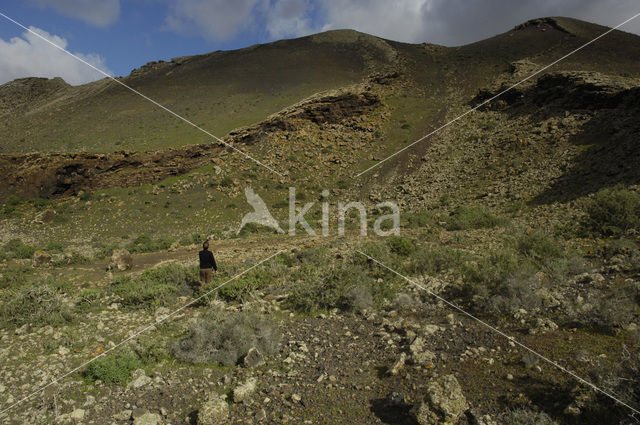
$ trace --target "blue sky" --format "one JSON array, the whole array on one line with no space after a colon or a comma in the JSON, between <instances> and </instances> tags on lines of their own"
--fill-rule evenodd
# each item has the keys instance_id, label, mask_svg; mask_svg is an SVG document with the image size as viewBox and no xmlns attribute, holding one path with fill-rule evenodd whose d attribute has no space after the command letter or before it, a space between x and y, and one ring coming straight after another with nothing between
<instances>
[{"instance_id":1,"label":"blue sky","mask_svg":"<svg viewBox=\"0 0 640 425\"><path fill-rule=\"evenodd\" d=\"M635 0L530 0L526 2L506 0L198 0L24 0L19 2L0 0L0 11L39 33L116 76L126 75L133 69L149 61L235 48L337 28L351 28L390 39L409 42L429 42L448 45L464 44L503 32L528 19L544 16L568 16L612 26L640 12L640 4ZM87 66L71 59L0 16L0 83L27 76L61 76L74 85L101 77ZM640 34L640 22L634 21L622 29Z\"/></svg>"}]
</instances>

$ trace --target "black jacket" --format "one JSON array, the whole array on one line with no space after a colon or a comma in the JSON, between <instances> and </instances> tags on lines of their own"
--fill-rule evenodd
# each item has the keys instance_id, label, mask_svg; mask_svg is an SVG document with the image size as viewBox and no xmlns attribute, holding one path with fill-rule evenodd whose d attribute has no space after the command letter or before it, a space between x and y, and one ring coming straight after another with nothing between
<instances>
[{"instance_id":1,"label":"black jacket","mask_svg":"<svg viewBox=\"0 0 640 425\"><path fill-rule=\"evenodd\" d=\"M217 271L217 266L213 255L211 251L207 250L203 250L199 252L200 268L201 269L208 269L212 268Z\"/></svg>"}]
</instances>

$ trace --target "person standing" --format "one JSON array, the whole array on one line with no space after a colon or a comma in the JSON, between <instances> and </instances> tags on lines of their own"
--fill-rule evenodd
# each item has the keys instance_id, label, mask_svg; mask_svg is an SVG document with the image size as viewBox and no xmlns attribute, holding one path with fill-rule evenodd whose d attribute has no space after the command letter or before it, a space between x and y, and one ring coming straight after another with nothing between
<instances>
[{"instance_id":1,"label":"person standing","mask_svg":"<svg viewBox=\"0 0 640 425\"><path fill-rule=\"evenodd\" d=\"M217 265L213 253L209 249L209 242L205 241L202 246L204 248L199 252L200 274L200 284L197 289L199 292L203 285L209 284L212 279L213 271L217 271Z\"/></svg>"}]
</instances>

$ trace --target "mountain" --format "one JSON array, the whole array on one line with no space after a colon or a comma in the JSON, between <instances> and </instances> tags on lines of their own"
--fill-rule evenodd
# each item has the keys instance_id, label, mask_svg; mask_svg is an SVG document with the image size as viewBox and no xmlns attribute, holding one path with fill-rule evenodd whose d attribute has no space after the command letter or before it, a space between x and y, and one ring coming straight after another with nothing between
<instances>
[{"instance_id":1,"label":"mountain","mask_svg":"<svg viewBox=\"0 0 640 425\"><path fill-rule=\"evenodd\" d=\"M640 145L640 37L616 30L547 68L542 69L608 30L597 25L561 17L535 19L489 39L460 47L399 43L344 29L242 49L147 64L121 80L223 138L224 144L211 139L108 79L73 87L58 79L20 79L0 86L0 357L0 404L16 408L0 414L6 423L165 423L496 424L629 425L640 402ZM198 298L198 252L204 240L209 240L219 266L206 296ZM265 216L260 199L283 230L298 210L316 235L298 226L294 236L254 223L241 227L245 217ZM388 211L387 200L399 207L399 235L374 233L376 220ZM340 206L353 201L364 207L339 215ZM32 391L60 376L66 377L39 394ZM236 151L230 145L277 171L279 176Z\"/></svg>"},{"instance_id":2,"label":"mountain","mask_svg":"<svg viewBox=\"0 0 640 425\"><path fill-rule=\"evenodd\" d=\"M355 83L368 74L393 62L393 50L377 38L351 31L339 31L325 34L255 46L235 51L220 51L197 56L175 58L170 62L152 62L134 70L121 81L195 123L222 137L234 128L258 121L282 108L317 92ZM4 125L0 131L0 152L65 151L87 150L97 152L125 149L154 149L209 141L209 137L185 124L113 81L106 79L75 87L69 86L61 87L59 78L49 82L43 79L29 78L8 83L0 87L0 112Z\"/></svg>"}]
</instances>

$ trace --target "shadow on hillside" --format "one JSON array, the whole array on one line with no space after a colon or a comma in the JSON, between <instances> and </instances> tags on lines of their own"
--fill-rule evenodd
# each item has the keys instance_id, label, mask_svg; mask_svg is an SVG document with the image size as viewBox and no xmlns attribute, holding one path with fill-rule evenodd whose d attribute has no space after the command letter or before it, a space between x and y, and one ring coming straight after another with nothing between
<instances>
[{"instance_id":1,"label":"shadow on hillside","mask_svg":"<svg viewBox=\"0 0 640 425\"><path fill-rule=\"evenodd\" d=\"M572 75L557 74L544 76L532 87L524 91L515 90L482 108L500 110L510 117L528 117L532 127L536 127L551 117L562 118L573 115L591 117L582 126L581 131L570 139L571 143L579 147L579 153L564 170L564 174L551 183L549 188L533 199L532 203L539 204L558 202L567 202L617 184L640 184L640 112L640 87L621 87L603 77L599 80L587 81ZM494 93L482 91L470 102L474 105L491 97Z\"/></svg>"},{"instance_id":2,"label":"shadow on hillside","mask_svg":"<svg viewBox=\"0 0 640 425\"><path fill-rule=\"evenodd\" d=\"M373 399L371 402L371 410L384 424L399 425L417 425L417 422L410 413L411 406L407 405L395 406L389 406L386 399Z\"/></svg>"},{"instance_id":3,"label":"shadow on hillside","mask_svg":"<svg viewBox=\"0 0 640 425\"><path fill-rule=\"evenodd\" d=\"M620 116L615 109L597 115L585 124L582 131L571 139L572 143L581 147L582 151L572 162L563 175L551 183L550 187L535 198L532 203L541 204L556 202L566 202L598 191L604 188L621 184L640 184L640 124L637 119L637 115Z\"/></svg>"}]
</instances>

